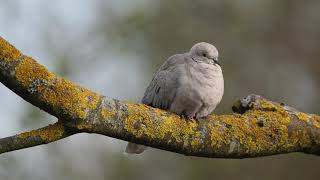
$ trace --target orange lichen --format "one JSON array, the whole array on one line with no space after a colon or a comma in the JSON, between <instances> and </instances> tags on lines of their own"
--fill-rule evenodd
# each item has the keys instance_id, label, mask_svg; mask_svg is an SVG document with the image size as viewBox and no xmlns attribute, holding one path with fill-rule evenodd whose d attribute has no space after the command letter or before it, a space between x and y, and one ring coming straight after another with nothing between
<instances>
[{"instance_id":1,"label":"orange lichen","mask_svg":"<svg viewBox=\"0 0 320 180\"><path fill-rule=\"evenodd\" d=\"M21 52L5 40L0 36L0 62L1 60L8 61L12 61L17 60L22 56Z\"/></svg>"},{"instance_id":2,"label":"orange lichen","mask_svg":"<svg viewBox=\"0 0 320 180\"><path fill-rule=\"evenodd\" d=\"M55 123L57 124L50 125L44 128L30 131L32 132L27 132L17 135L18 138L26 139L29 138L34 138L38 137L42 139L46 143L58 140L59 139L63 136L65 130L63 124L61 123Z\"/></svg>"}]
</instances>

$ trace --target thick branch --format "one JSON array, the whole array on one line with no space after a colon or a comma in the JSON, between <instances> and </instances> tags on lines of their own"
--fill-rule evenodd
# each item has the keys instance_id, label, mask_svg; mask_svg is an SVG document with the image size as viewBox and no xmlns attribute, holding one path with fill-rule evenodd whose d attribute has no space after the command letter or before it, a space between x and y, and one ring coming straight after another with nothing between
<instances>
[{"instance_id":1,"label":"thick branch","mask_svg":"<svg viewBox=\"0 0 320 180\"><path fill-rule=\"evenodd\" d=\"M39 130L34 131L40 133L28 133L27 139L20 135L0 140L0 153L54 141L78 132L96 133L142 144L187 155L211 157L236 158L241 158L262 156L293 152L302 152L320 155L320 117L316 115L303 113L283 104L272 102L256 95L250 95L236 102L232 109L239 114L223 115L212 115L198 122L192 121L188 122L176 115L165 111L149 107L145 105L121 101L105 97L81 87L50 72L44 67L31 58L24 56L16 49L0 37L0 81L23 98L34 105L63 120L59 122L61 127L74 129L72 132L58 131L54 128L48 131L52 131L60 138L43 139ZM11 147L6 149L1 150L2 147ZM28 143L31 138L32 142Z\"/></svg>"}]
</instances>

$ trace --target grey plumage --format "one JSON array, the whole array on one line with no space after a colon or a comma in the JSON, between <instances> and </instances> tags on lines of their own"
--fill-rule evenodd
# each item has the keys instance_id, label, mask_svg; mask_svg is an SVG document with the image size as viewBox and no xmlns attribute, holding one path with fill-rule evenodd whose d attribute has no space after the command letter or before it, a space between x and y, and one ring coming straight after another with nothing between
<instances>
[{"instance_id":1,"label":"grey plumage","mask_svg":"<svg viewBox=\"0 0 320 180\"><path fill-rule=\"evenodd\" d=\"M184 115L189 120L193 118L198 119L198 120L210 114L220 102L222 98L224 90L224 83L221 66L218 61L218 50L212 45L208 43L202 42L194 45L189 52L182 54L177 54L170 57L159 69L154 75L152 80L145 92L142 103L154 107L170 111L180 115ZM125 151L130 154L141 154L146 148L146 146L138 145L133 143L129 143Z\"/></svg>"}]
</instances>

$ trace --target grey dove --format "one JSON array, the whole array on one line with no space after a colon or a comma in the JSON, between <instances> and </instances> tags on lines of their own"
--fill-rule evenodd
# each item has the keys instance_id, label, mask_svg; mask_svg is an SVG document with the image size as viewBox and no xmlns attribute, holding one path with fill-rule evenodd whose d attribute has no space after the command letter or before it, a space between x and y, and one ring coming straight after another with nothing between
<instances>
[{"instance_id":1,"label":"grey dove","mask_svg":"<svg viewBox=\"0 0 320 180\"><path fill-rule=\"evenodd\" d=\"M204 117L208 116L216 107L221 101L224 91L224 81L221 67L218 58L219 54L215 46L205 42L201 42L194 45L190 50L190 51L183 54L177 54L170 57L168 59L159 69L154 75L152 80L145 92L141 103L154 107L170 111L183 116L188 120L193 119L199 120ZM129 142L126 148L125 152L129 154L140 154L147 148L144 146Z\"/></svg>"}]
</instances>

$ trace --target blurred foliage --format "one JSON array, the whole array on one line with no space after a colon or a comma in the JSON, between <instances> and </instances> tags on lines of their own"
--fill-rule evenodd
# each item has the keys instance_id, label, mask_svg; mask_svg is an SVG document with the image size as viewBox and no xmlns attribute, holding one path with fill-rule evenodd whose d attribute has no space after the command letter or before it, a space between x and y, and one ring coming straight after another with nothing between
<instances>
[{"instance_id":1,"label":"blurred foliage","mask_svg":"<svg viewBox=\"0 0 320 180\"><path fill-rule=\"evenodd\" d=\"M143 56L150 64L152 72L172 54L187 51L195 42L202 41L213 43L219 48L226 82L226 91L223 104L219 108L220 112L224 112L230 109L230 104L234 99L249 93L258 93L277 100L286 102L303 110L319 113L318 98L315 93L320 89L319 63L317 59L320 34L320 17L310 13L310 8L318 6L312 10L317 11L320 7L319 3L315 1L308 1L304 2L298 1L268 1L264 0L256 1L211 1L207 0L193 1L172 1L166 0L155 3L149 3L142 7L134 9L126 16L113 16L107 25L103 24L104 32L113 34L113 38L121 42L135 52L139 49L144 49ZM103 8L101 17L105 17L107 10ZM303 104L302 101L309 101ZM313 97L309 98L311 93Z\"/></svg>"},{"instance_id":2,"label":"blurred foliage","mask_svg":"<svg viewBox=\"0 0 320 180\"><path fill-rule=\"evenodd\" d=\"M195 42L204 41L215 44L219 50L225 78L225 97L216 112L221 113L231 112L230 106L234 100L250 93L260 94L276 101L283 101L303 111L319 113L320 71L319 51L320 43L320 1L276 0L239 1L235 0L201 0L197 1L185 0L141 1L134 6L126 1L121 2L96 0L90 3L94 8L87 11L94 15L91 25L79 28L78 24L67 21L60 11L51 9L43 2L40 9L43 16L40 23L38 36L42 49L46 51L47 57L53 65L48 67L68 78L85 84L87 78L93 88L98 78L97 69L105 67L104 71L121 72L104 78L109 82L120 74L129 77L131 81L135 81L128 72L123 72L123 69L109 70L113 62L121 62L123 67L128 66L125 56L139 57L137 63L146 65L145 76L135 76L136 79L143 79L143 83L137 84L141 90L140 94L132 93L129 98L141 97L143 90L158 67L172 54L186 52ZM0 157L0 179L12 179L24 173L23 166L35 166L28 171L27 179L157 179L280 179L317 179L317 168L320 164L319 158L301 154L294 154L242 160L230 160L187 157L150 148L143 156L131 157L123 155L124 142L104 137L84 135L78 136L45 146L23 150L30 155L34 151L43 150L42 156L33 155L31 159L20 160L20 155L24 152L12 153L6 157ZM35 107L27 106L29 112L24 112L21 124L22 128L40 127L46 118ZM106 88L105 95L110 95L111 88L117 88L113 91L123 92L116 85L122 82L118 80L113 83L115 87L95 87L99 90ZM70 16L77 4L67 7L66 14ZM0 3L8 7L19 7L18 3ZM117 95L122 98L129 97L125 95Z\"/></svg>"}]
</instances>

